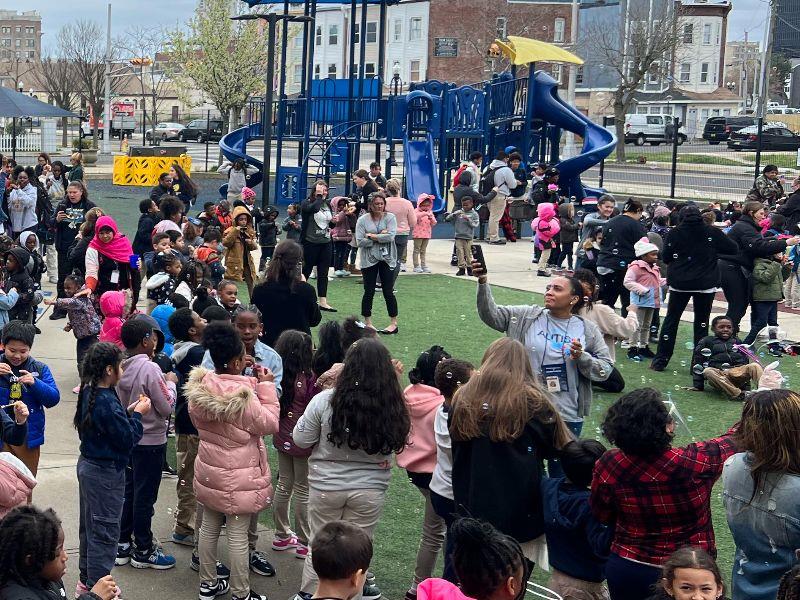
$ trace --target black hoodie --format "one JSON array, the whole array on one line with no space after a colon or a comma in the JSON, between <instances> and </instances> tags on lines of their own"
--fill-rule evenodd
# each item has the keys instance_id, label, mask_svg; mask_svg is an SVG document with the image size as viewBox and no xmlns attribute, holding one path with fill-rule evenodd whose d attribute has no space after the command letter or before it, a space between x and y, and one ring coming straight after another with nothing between
<instances>
[{"instance_id":1,"label":"black hoodie","mask_svg":"<svg viewBox=\"0 0 800 600\"><path fill-rule=\"evenodd\" d=\"M7 276L5 279L3 288L6 293L12 288L16 289L19 295L19 299L9 312L9 320L20 320L26 322L32 322L32 304L34 297L35 287L35 283L29 274L26 268L30 260L30 254L26 249L19 247L15 247L5 253L6 261L9 254L13 256L18 264L17 268L13 273L7 271Z\"/></svg>"}]
</instances>

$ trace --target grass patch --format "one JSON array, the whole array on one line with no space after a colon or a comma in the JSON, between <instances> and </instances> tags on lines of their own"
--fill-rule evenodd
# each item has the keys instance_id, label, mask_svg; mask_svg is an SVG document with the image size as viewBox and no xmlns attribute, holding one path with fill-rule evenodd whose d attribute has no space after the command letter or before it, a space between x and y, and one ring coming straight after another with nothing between
<instances>
[{"instance_id":1,"label":"grass patch","mask_svg":"<svg viewBox=\"0 0 800 600\"><path fill-rule=\"evenodd\" d=\"M788 151L786 152L762 152L761 157L761 165L772 164L782 168L792 168L797 169L797 153ZM747 153L743 152L739 153L743 160L755 166L756 157L756 153L752 151Z\"/></svg>"},{"instance_id":2,"label":"grass patch","mask_svg":"<svg viewBox=\"0 0 800 600\"><path fill-rule=\"evenodd\" d=\"M684 164L703 164L723 166L742 166L742 161L711 154L682 154L679 148L676 162ZM635 150L631 152L626 152L627 162L637 162L636 157L640 155L645 156L648 162L672 162L672 152L636 152Z\"/></svg>"}]
</instances>

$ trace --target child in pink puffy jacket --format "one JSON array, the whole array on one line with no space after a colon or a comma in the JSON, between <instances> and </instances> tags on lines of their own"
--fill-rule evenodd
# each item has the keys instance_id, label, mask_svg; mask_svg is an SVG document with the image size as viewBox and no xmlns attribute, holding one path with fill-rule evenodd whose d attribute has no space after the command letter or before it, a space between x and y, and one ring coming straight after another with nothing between
<instances>
[{"instance_id":1,"label":"child in pink puffy jacket","mask_svg":"<svg viewBox=\"0 0 800 600\"><path fill-rule=\"evenodd\" d=\"M429 242L432 236L432 229L437 223L436 218L432 211L432 203L434 196L424 193L419 195L415 211L416 217L416 224L413 230L414 243L413 252L413 261L414 267L413 272L418 273L430 273L431 271L426 264L426 250Z\"/></svg>"},{"instance_id":2,"label":"child in pink puffy jacket","mask_svg":"<svg viewBox=\"0 0 800 600\"><path fill-rule=\"evenodd\" d=\"M540 203L537 208L537 212L538 216L533 220L531 224L534 235L535 247L541 251L541 255L538 262L539 266L537 273L538 276L549 276L550 272L547 266L551 251L556 245L556 241L560 228L560 224L555 205L551 203Z\"/></svg>"},{"instance_id":3,"label":"child in pink puffy jacket","mask_svg":"<svg viewBox=\"0 0 800 600\"><path fill-rule=\"evenodd\" d=\"M215 371L195 366L184 389L191 419L198 431L200 441L195 463L194 484L198 505L203 505L202 520L199 529L200 597L212 598L226 593L230 587L233 599L260 598L265 596L251 594L249 575L250 552L248 546L248 530L252 519L272 501L271 475L263 436L278 432L280 408L272 373L256 364L252 367L255 377L241 376L246 365L245 348L237 330L230 323L214 322L205 327L203 345L209 349ZM217 544L223 522L226 522L228 547L231 569L230 583L217 577Z\"/></svg>"},{"instance_id":4,"label":"child in pink puffy jacket","mask_svg":"<svg viewBox=\"0 0 800 600\"><path fill-rule=\"evenodd\" d=\"M113 343L124 350L125 348L121 338L121 330L124 322L123 317L125 311L126 299L126 295L124 291L107 291L101 295L99 302L100 309L103 316L103 320L99 337L99 341Z\"/></svg>"},{"instance_id":5,"label":"child in pink puffy jacket","mask_svg":"<svg viewBox=\"0 0 800 600\"><path fill-rule=\"evenodd\" d=\"M661 297L661 287L666 284L666 279L661 277L660 269L657 263L659 252L658 247L650 241L647 237L643 237L633 245L637 259L631 262L624 277L623 285L630 293L630 305L637 307L639 326L638 330L631 335L628 357L635 360L640 360L644 358L653 358L654 354L647 345L649 337L650 327L654 313L660 307Z\"/></svg>"}]
</instances>

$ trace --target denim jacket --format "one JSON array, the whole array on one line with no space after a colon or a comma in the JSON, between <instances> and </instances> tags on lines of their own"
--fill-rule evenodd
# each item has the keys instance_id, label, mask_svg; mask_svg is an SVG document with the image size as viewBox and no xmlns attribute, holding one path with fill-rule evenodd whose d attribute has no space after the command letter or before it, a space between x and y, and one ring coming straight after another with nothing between
<instances>
[{"instance_id":1,"label":"denim jacket","mask_svg":"<svg viewBox=\"0 0 800 600\"><path fill-rule=\"evenodd\" d=\"M748 453L739 453L726 460L723 472L723 500L729 525L736 545L732 579L732 600L775 600L781 576L795 564L795 549L800 548L800 505L797 500L800 495L800 476L777 473L768 474L762 488L757 490L752 500L754 483L751 476L750 465L752 459Z\"/></svg>"}]
</instances>

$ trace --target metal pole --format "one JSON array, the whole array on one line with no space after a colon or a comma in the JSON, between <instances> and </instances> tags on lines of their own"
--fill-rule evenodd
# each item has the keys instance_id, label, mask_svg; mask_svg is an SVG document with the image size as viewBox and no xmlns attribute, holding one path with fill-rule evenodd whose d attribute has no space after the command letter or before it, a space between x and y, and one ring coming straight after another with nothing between
<instances>
[{"instance_id":1,"label":"metal pole","mask_svg":"<svg viewBox=\"0 0 800 600\"><path fill-rule=\"evenodd\" d=\"M758 120L758 129L757 134L758 142L756 152L755 166L754 179L760 175L760 168L762 145L762 141L763 125L764 119L763 115L759 115Z\"/></svg>"},{"instance_id":2,"label":"metal pole","mask_svg":"<svg viewBox=\"0 0 800 600\"><path fill-rule=\"evenodd\" d=\"M146 129L147 111L145 98L143 74L144 68L143 58L140 67L140 78L142 93L142 141L143 146L147 146L146 139ZM106 115L106 120L108 120L109 114Z\"/></svg>"},{"instance_id":3,"label":"metal pole","mask_svg":"<svg viewBox=\"0 0 800 600\"><path fill-rule=\"evenodd\" d=\"M385 48L386 36L387 10L386 1L382 0L380 4L379 29L377 74L379 86L377 103L379 104L383 96L383 92L385 65ZM380 141L375 142L375 161L380 163L381 146ZM376 124L375 136L378 141L377 125Z\"/></svg>"},{"instance_id":4,"label":"metal pole","mask_svg":"<svg viewBox=\"0 0 800 600\"><path fill-rule=\"evenodd\" d=\"M760 79L760 86L756 116L763 117L766 113L766 109L769 98L769 89L770 67L769 63L771 59L775 25L777 16L775 0L770 0L770 9L771 13L765 33L763 49L761 60Z\"/></svg>"},{"instance_id":5,"label":"metal pole","mask_svg":"<svg viewBox=\"0 0 800 600\"><path fill-rule=\"evenodd\" d=\"M577 44L579 13L579 5L578 0L572 0L570 30L570 44L572 53L577 53ZM577 72L578 66L574 64L568 65L569 70L568 79L567 102L570 107L574 107L577 81ZM575 135L571 132L567 132L565 143L565 155L569 157L578 154L575 145ZM529 94L533 91L529 89Z\"/></svg>"},{"instance_id":6,"label":"metal pole","mask_svg":"<svg viewBox=\"0 0 800 600\"><path fill-rule=\"evenodd\" d=\"M15 116L12 120L12 158L16 163L17 136L16 127L17 120ZM79 146L83 146L80 143ZM78 148L81 149L83 148Z\"/></svg>"},{"instance_id":7,"label":"metal pole","mask_svg":"<svg viewBox=\"0 0 800 600\"><path fill-rule=\"evenodd\" d=\"M287 60L287 49L289 41L289 4L288 0L284 0L282 19L282 42L280 63L281 65L278 94L278 114L277 119L278 125L276 139L276 162L275 167L276 173L280 170L282 162L283 142L283 138L286 134L285 130L286 98L286 84L288 63ZM279 198L279 193L275 196Z\"/></svg>"},{"instance_id":8,"label":"metal pole","mask_svg":"<svg viewBox=\"0 0 800 600\"><path fill-rule=\"evenodd\" d=\"M604 177L604 172L605 158L600 162L599 169L599 176L598 187L601 188L603 187ZM602 124L604 128L608 126L608 116L603 116Z\"/></svg>"},{"instance_id":9,"label":"metal pole","mask_svg":"<svg viewBox=\"0 0 800 600\"><path fill-rule=\"evenodd\" d=\"M110 130L111 100L111 13L112 5L109 3L107 9L107 26L106 45L105 68L104 97L104 111L106 116L105 123L105 131L102 142L102 154L110 154L111 140Z\"/></svg>"},{"instance_id":10,"label":"metal pole","mask_svg":"<svg viewBox=\"0 0 800 600\"><path fill-rule=\"evenodd\" d=\"M207 109L207 117L206 121L207 125L206 128L205 151L205 170L208 171L209 149L210 125L210 109Z\"/></svg>"},{"instance_id":11,"label":"metal pole","mask_svg":"<svg viewBox=\"0 0 800 600\"><path fill-rule=\"evenodd\" d=\"M262 116L263 126L264 151L262 193L262 210L269 206L271 178L271 151L273 127L273 105L275 66L275 49L277 20L281 16L271 12L267 17L268 25L268 55L266 81L266 93L264 107L264 112Z\"/></svg>"},{"instance_id":12,"label":"metal pole","mask_svg":"<svg viewBox=\"0 0 800 600\"><path fill-rule=\"evenodd\" d=\"M672 158L671 171L670 194L670 199L675 197L677 162L678 136L677 132L680 126L680 119L677 117L673 117L673 123L674 131L672 143Z\"/></svg>"}]
</instances>

